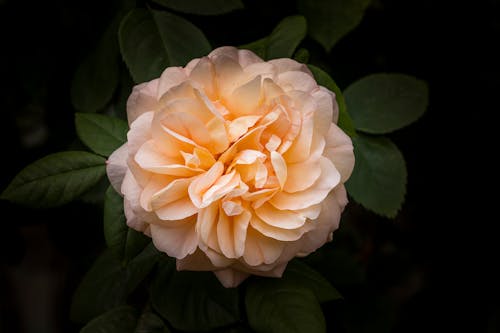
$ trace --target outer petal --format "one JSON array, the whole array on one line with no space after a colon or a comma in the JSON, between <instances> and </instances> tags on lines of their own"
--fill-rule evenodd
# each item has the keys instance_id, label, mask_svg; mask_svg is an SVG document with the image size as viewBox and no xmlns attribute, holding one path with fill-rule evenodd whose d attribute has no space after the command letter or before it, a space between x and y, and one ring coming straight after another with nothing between
<instances>
[{"instance_id":1,"label":"outer petal","mask_svg":"<svg viewBox=\"0 0 500 333\"><path fill-rule=\"evenodd\" d=\"M112 153L109 157L106 163L106 170L108 178L111 184L116 191L121 194L121 186L127 170L127 166L128 152L127 144L126 143Z\"/></svg>"},{"instance_id":2,"label":"outer petal","mask_svg":"<svg viewBox=\"0 0 500 333\"><path fill-rule=\"evenodd\" d=\"M344 183L350 176L354 168L355 158L353 151L353 147L351 139L335 124L331 124L327 137L327 141L325 149L325 156L331 160L341 175L341 182Z\"/></svg>"},{"instance_id":3,"label":"outer petal","mask_svg":"<svg viewBox=\"0 0 500 333\"><path fill-rule=\"evenodd\" d=\"M185 70L181 67L169 67L164 70L159 79L158 86L157 94L156 96L158 101L163 94L171 88L178 85L187 80L187 76Z\"/></svg>"},{"instance_id":4,"label":"outer petal","mask_svg":"<svg viewBox=\"0 0 500 333\"><path fill-rule=\"evenodd\" d=\"M147 112L156 110L158 106L158 102L157 98L159 79L156 79L151 81L143 83L138 85L133 88L132 92L127 101L127 113L129 125L131 125L138 117Z\"/></svg>"},{"instance_id":5,"label":"outer petal","mask_svg":"<svg viewBox=\"0 0 500 333\"><path fill-rule=\"evenodd\" d=\"M312 78L312 74L310 71L307 67L307 66L292 59L286 58L282 58L278 59L274 59L267 62L273 65L274 65L277 74L290 71L300 71L309 74Z\"/></svg>"},{"instance_id":6,"label":"outer petal","mask_svg":"<svg viewBox=\"0 0 500 333\"><path fill-rule=\"evenodd\" d=\"M150 225L153 242L156 248L166 253L170 256L180 259L184 258L188 255L194 253L197 247L198 242L195 230L195 219L190 218L185 221L172 222L168 222L164 224L154 224Z\"/></svg>"}]
</instances>

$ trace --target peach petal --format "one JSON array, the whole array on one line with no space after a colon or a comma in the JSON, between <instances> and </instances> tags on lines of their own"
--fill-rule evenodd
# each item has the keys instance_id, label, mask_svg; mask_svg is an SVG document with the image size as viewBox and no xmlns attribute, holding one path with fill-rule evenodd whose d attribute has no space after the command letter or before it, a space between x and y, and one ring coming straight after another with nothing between
<instances>
[{"instance_id":1,"label":"peach petal","mask_svg":"<svg viewBox=\"0 0 500 333\"><path fill-rule=\"evenodd\" d=\"M262 117L260 116L251 115L249 116L245 116L239 117L230 122L229 129L228 128L229 141L233 142L235 141L247 132L249 128L255 125L257 121Z\"/></svg>"},{"instance_id":2,"label":"peach petal","mask_svg":"<svg viewBox=\"0 0 500 333\"><path fill-rule=\"evenodd\" d=\"M350 176L354 168L355 158L353 151L353 147L351 139L335 124L331 124L326 141L325 154L333 163L341 175L341 182L344 183Z\"/></svg>"},{"instance_id":3,"label":"peach petal","mask_svg":"<svg viewBox=\"0 0 500 333\"><path fill-rule=\"evenodd\" d=\"M289 71L278 74L277 79L277 83L286 91L296 90L306 92L311 92L319 87L316 82L312 76L304 72L300 71Z\"/></svg>"},{"instance_id":4,"label":"peach petal","mask_svg":"<svg viewBox=\"0 0 500 333\"><path fill-rule=\"evenodd\" d=\"M281 154L277 153L276 151L272 151L271 154L271 162L281 188L283 188L284 185L287 179L287 164Z\"/></svg>"},{"instance_id":5,"label":"peach petal","mask_svg":"<svg viewBox=\"0 0 500 333\"><path fill-rule=\"evenodd\" d=\"M292 71L300 71L309 74L311 77L312 75L310 71L307 67L307 66L292 59L286 58L282 58L278 59L273 59L267 62L274 66L277 73L280 73Z\"/></svg>"},{"instance_id":6,"label":"peach petal","mask_svg":"<svg viewBox=\"0 0 500 333\"><path fill-rule=\"evenodd\" d=\"M314 115L314 125L315 129L319 135L326 136L329 130L330 125L333 121L337 122L338 116L338 108L337 104L335 100L335 94L320 86L320 89L312 94L316 105L316 109Z\"/></svg>"},{"instance_id":7,"label":"peach petal","mask_svg":"<svg viewBox=\"0 0 500 333\"><path fill-rule=\"evenodd\" d=\"M288 209L292 210L303 209L321 202L328 194L340 181L340 174L330 160L324 156L320 158L321 175L315 183L309 188L303 191L293 193L281 192L278 193L271 198L269 202L277 208L283 210Z\"/></svg>"},{"instance_id":8,"label":"peach petal","mask_svg":"<svg viewBox=\"0 0 500 333\"><path fill-rule=\"evenodd\" d=\"M151 138L151 129L152 123L154 116L154 112L146 112L139 116L130 126L129 132L127 134L127 140L128 152L132 157L142 145L145 142Z\"/></svg>"},{"instance_id":9,"label":"peach petal","mask_svg":"<svg viewBox=\"0 0 500 333\"><path fill-rule=\"evenodd\" d=\"M106 162L106 172L109 180L115 191L121 194L121 186L124 178L127 171L127 167L128 151L127 144L125 143L111 154Z\"/></svg>"},{"instance_id":10,"label":"peach petal","mask_svg":"<svg viewBox=\"0 0 500 333\"><path fill-rule=\"evenodd\" d=\"M199 208L203 208L207 206L202 206L203 202L202 197L205 192L213 185L222 174L224 170L224 165L220 162L216 162L207 172L203 174L196 177L191 183L188 189L189 195L194 205Z\"/></svg>"},{"instance_id":11,"label":"peach petal","mask_svg":"<svg viewBox=\"0 0 500 333\"><path fill-rule=\"evenodd\" d=\"M295 163L300 162L306 160L309 156L312 142L314 127L314 121L312 117L308 117L303 120L301 129L298 135L288 150L284 154L283 152L283 156L287 161L289 163Z\"/></svg>"},{"instance_id":12,"label":"peach petal","mask_svg":"<svg viewBox=\"0 0 500 333\"><path fill-rule=\"evenodd\" d=\"M156 96L158 100L162 97L162 95L173 87L178 85L186 81L187 77L185 71L182 67L169 67L163 71L160 77L159 81L157 94Z\"/></svg>"},{"instance_id":13,"label":"peach petal","mask_svg":"<svg viewBox=\"0 0 500 333\"><path fill-rule=\"evenodd\" d=\"M257 109L260 105L262 101L261 90L261 76L258 76L246 83L240 86L235 89L227 100L227 105L233 116L239 117L249 115L255 115Z\"/></svg>"},{"instance_id":14,"label":"peach petal","mask_svg":"<svg viewBox=\"0 0 500 333\"><path fill-rule=\"evenodd\" d=\"M243 256L243 258L247 264L251 266L255 266L263 264L269 264L274 262L278 259L281 254L285 245L281 242L271 238L265 236L256 230L252 227L248 227L247 236L245 246L245 250Z\"/></svg>"},{"instance_id":15,"label":"peach petal","mask_svg":"<svg viewBox=\"0 0 500 333\"><path fill-rule=\"evenodd\" d=\"M189 73L189 78L199 84L205 93L209 98L214 100L218 98L216 89L215 78L215 68L211 60L207 57L202 57L199 61Z\"/></svg>"},{"instance_id":16,"label":"peach petal","mask_svg":"<svg viewBox=\"0 0 500 333\"><path fill-rule=\"evenodd\" d=\"M306 217L289 210L280 210L269 204L265 202L262 206L255 210L256 215L263 221L268 224L275 227L285 229L296 229L303 226L306 220Z\"/></svg>"},{"instance_id":17,"label":"peach petal","mask_svg":"<svg viewBox=\"0 0 500 333\"><path fill-rule=\"evenodd\" d=\"M162 220L177 220L186 218L192 216L198 212L198 207L194 206L188 197L184 197L169 203L159 208L154 211L158 217Z\"/></svg>"},{"instance_id":18,"label":"peach petal","mask_svg":"<svg viewBox=\"0 0 500 333\"><path fill-rule=\"evenodd\" d=\"M313 227L309 224L305 224L301 227L293 229L287 229L279 227L276 227L263 221L259 216L253 215L250 221L250 225L256 230L260 233L265 236L279 241L283 241L287 242L291 241L295 241L301 238L303 234ZM274 221L275 225L279 221ZM269 216L269 220L273 219Z\"/></svg>"},{"instance_id":19,"label":"peach petal","mask_svg":"<svg viewBox=\"0 0 500 333\"><path fill-rule=\"evenodd\" d=\"M144 113L156 110L158 106L157 94L159 81L160 80L156 79L151 81L140 84L133 87L132 92L127 101L127 115L129 126L138 118Z\"/></svg>"},{"instance_id":20,"label":"peach petal","mask_svg":"<svg viewBox=\"0 0 500 333\"><path fill-rule=\"evenodd\" d=\"M195 231L195 224L192 218L180 223L174 224L171 226L151 224L150 227L153 243L157 249L166 253L170 256L180 259L185 258L186 256L195 252L198 243L197 239L197 235Z\"/></svg>"}]
</instances>

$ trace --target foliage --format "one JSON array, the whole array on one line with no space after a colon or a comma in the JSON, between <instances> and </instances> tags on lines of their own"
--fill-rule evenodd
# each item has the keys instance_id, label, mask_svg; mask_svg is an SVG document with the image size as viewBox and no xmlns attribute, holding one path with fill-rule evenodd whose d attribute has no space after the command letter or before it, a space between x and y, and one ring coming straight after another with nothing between
<instances>
[{"instance_id":1,"label":"foliage","mask_svg":"<svg viewBox=\"0 0 500 333\"><path fill-rule=\"evenodd\" d=\"M123 207L123 198L103 178L105 174L105 158L126 142L128 127L123 110L133 82L137 84L157 78L167 66L184 66L189 60L208 54L215 44L205 31L190 21L199 15L208 22L246 10L241 0L219 0L211 2L199 0L152 0L136 6L125 5L112 17L93 51L88 54L76 70L71 86L71 101L76 111L75 118L76 135L93 152L69 151L52 154L34 162L19 173L2 193L1 198L19 204L36 207L53 207L67 204L94 188L104 199L103 231L107 247L89 269L76 290L71 307L71 319L82 324L81 332L175 332L179 331L248 332L325 332L328 328L322 308L323 303L342 302L342 295L331 285L336 281L361 281L360 268L344 253L330 253L328 249L317 252L322 267L334 267L324 274L315 269L319 263L313 258L307 261L295 260L289 263L282 279L253 277L236 289L225 289L209 272L178 272L172 259L158 252L147 237L127 227ZM367 75L342 90L317 60L317 52L307 47L319 43L328 52L343 38L359 24L369 4L370 0L314 0L298 0L295 15L282 18L267 36L254 35L256 40L240 46L253 51L266 60L285 57L305 62L319 84L334 92L339 108L338 125L353 139L356 162L352 176L346 185L351 197L366 208L382 216L394 218L402 207L406 193L407 173L404 157L390 138L379 135L394 132L418 120L427 109L428 89L426 83L411 76L397 73L382 73ZM100 180L105 185L96 187Z\"/></svg>"}]
</instances>

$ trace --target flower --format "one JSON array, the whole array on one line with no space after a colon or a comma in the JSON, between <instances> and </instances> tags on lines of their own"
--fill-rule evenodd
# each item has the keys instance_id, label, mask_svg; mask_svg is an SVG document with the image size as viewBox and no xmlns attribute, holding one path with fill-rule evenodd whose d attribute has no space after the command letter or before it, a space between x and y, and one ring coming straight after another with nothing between
<instances>
[{"instance_id":1,"label":"flower","mask_svg":"<svg viewBox=\"0 0 500 333\"><path fill-rule=\"evenodd\" d=\"M333 231L338 228L341 213L348 202L344 184L355 165L351 139L337 126L338 108L334 93L318 85L306 66L290 59L277 59L265 62L250 51L222 46L203 58L193 60L184 67L168 67L159 78L135 86L127 102L127 111L129 124L128 141L110 156L107 163L107 173L111 183L124 197L124 208L128 226L149 235L158 249L177 259L177 270L212 270L225 287L235 287L250 274L280 277L291 258L309 254L331 239Z\"/></svg>"}]
</instances>

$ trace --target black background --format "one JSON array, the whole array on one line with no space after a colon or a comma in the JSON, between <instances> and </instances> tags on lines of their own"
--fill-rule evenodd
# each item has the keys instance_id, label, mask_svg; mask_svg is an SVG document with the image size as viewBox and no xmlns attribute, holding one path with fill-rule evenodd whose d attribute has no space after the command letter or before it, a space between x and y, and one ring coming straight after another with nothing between
<instances>
[{"instance_id":1,"label":"black background","mask_svg":"<svg viewBox=\"0 0 500 333\"><path fill-rule=\"evenodd\" d=\"M308 39L302 45L311 51L311 62L327 68L342 89L357 79L374 72L402 72L426 80L430 89L430 104L427 112L417 123L390 135L405 155L409 173L407 199L402 211L395 220L380 218L353 203L345 220L353 222L367 241L362 252L368 277L363 285L344 289L345 303L326 304L324 308L332 332L406 332L439 331L500 332L497 239L494 226L498 223L496 208L495 164L490 159L497 154L494 125L499 109L496 99L499 85L499 52L495 49L500 41L500 3L495 0L476 1L462 4L457 2L422 0L378 0L367 12L361 25L337 44L328 56L315 41ZM0 188L5 188L16 173L29 163L49 153L64 150L76 142L69 90L74 70L95 43L112 15L112 3L94 0L78 2L2 0L0 4L0 59L1 169ZM58 209L34 210L0 201L0 332L64 332L77 330L78 326L68 322L68 309L71 296L81 276L103 246L100 215L101 208L92 204L74 203ZM213 46L240 45L267 35L282 18L297 13L290 1L245 1L246 10L219 17L185 16L203 30ZM373 306L363 302L374 294L383 294L396 301L396 309L384 308L383 302ZM373 316L357 316L361 307ZM385 323L387 313L394 318Z\"/></svg>"}]
</instances>

